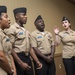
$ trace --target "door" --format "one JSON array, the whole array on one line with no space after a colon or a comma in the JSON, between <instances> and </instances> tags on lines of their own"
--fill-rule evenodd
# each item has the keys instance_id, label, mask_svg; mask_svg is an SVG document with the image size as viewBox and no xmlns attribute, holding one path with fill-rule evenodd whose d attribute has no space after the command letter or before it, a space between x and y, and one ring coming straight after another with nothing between
<instances>
[{"instance_id":1,"label":"door","mask_svg":"<svg viewBox=\"0 0 75 75\"><path fill-rule=\"evenodd\" d=\"M56 54L54 59L55 59L56 71L56 75L66 75L65 70L62 59L62 55L60 54Z\"/></svg>"}]
</instances>

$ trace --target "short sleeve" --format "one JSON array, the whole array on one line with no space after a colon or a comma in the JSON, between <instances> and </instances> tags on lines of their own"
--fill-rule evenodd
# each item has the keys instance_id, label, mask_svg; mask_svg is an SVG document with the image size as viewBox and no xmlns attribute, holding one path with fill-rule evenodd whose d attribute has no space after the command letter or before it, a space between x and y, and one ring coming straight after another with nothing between
<instances>
[{"instance_id":1,"label":"short sleeve","mask_svg":"<svg viewBox=\"0 0 75 75\"><path fill-rule=\"evenodd\" d=\"M63 33L61 32L60 31L58 35L59 37L60 42L63 37Z\"/></svg>"},{"instance_id":2,"label":"short sleeve","mask_svg":"<svg viewBox=\"0 0 75 75\"><path fill-rule=\"evenodd\" d=\"M2 41L1 35L0 37L0 51L2 51L3 50Z\"/></svg>"},{"instance_id":3,"label":"short sleeve","mask_svg":"<svg viewBox=\"0 0 75 75\"><path fill-rule=\"evenodd\" d=\"M51 45L54 45L54 41L53 37L51 33L49 33L51 42Z\"/></svg>"},{"instance_id":4,"label":"short sleeve","mask_svg":"<svg viewBox=\"0 0 75 75\"><path fill-rule=\"evenodd\" d=\"M31 33L31 43L32 47L37 47L37 41L34 33Z\"/></svg>"},{"instance_id":5,"label":"short sleeve","mask_svg":"<svg viewBox=\"0 0 75 75\"><path fill-rule=\"evenodd\" d=\"M10 42L13 43L15 42L15 32L13 31L16 31L12 28L7 29L5 31L6 35L10 38Z\"/></svg>"}]
</instances>

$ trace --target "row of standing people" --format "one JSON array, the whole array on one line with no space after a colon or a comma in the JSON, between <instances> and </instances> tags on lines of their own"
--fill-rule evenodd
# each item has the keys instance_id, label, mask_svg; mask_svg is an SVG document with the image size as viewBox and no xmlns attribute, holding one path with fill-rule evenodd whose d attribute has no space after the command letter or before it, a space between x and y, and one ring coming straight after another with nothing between
<instances>
[{"instance_id":1,"label":"row of standing people","mask_svg":"<svg viewBox=\"0 0 75 75\"><path fill-rule=\"evenodd\" d=\"M34 43L34 40L30 33L30 32L25 29L24 28L23 24L26 24L27 18L27 14L26 16L27 9L25 7L19 8L17 8L13 10L16 23L15 24L10 26L10 21L7 14L7 7L5 6L0 6L0 49L1 47L0 52L0 72L1 72L0 74L3 75L34 75L33 72L32 66L32 62L30 58L31 57L32 57L35 63L36 67L37 70L42 69L42 64L37 57L32 47L31 48L33 41Z\"/></svg>"},{"instance_id":2,"label":"row of standing people","mask_svg":"<svg viewBox=\"0 0 75 75\"><path fill-rule=\"evenodd\" d=\"M74 75L75 73L74 74L75 66L74 68L75 63L74 50L74 42L75 32L70 28L71 26L70 21L66 18L64 17L62 21L62 24L65 30L59 33L59 29L56 27L55 26L54 30L56 37L56 39L55 44L51 33L47 31L44 30L45 26L44 21L41 16L40 14L36 19L34 23L36 28L36 30L32 32L32 34L24 28L23 24L26 24L27 18L27 14L26 16L27 9L25 7L19 8L17 8L13 10L15 19L15 23L14 24L10 26L10 19L9 21L8 16L6 11L6 7L4 6L0 6L0 12L1 20L0 18L1 23L0 24L1 30L0 48L1 46L0 56L0 58L3 53L4 55L6 60L3 61L2 57L1 59L4 63L4 64L0 62L1 66L1 71L3 71L1 75L8 75L6 74L13 75L34 75L33 73L31 60L30 57L31 56L33 58L34 64L36 75L55 75L56 71L54 60L55 46L56 45L60 44L61 41L63 45L63 51L62 56L63 54L63 60L65 68L67 75ZM12 60L10 60L11 58L9 56L13 56ZM5 28L10 28L8 29L4 30ZM14 57L14 62L13 60ZM14 63L15 61L15 65ZM12 68L11 66L12 64ZM11 44L13 45L10 45ZM11 54L12 52L12 55Z\"/></svg>"},{"instance_id":3,"label":"row of standing people","mask_svg":"<svg viewBox=\"0 0 75 75\"><path fill-rule=\"evenodd\" d=\"M9 29L10 30L7 30L10 26L11 29L10 25L10 21L7 14L7 7L5 6L0 6L0 75L33 75L32 66L31 60L30 58L30 54L32 58L33 58L37 65L37 69L39 69L43 66L42 65L38 59L34 51L31 47L31 37L29 32L27 30L27 34L29 35L25 35L26 33L25 34L26 30L23 28L23 24L25 24L27 19L26 14L26 8L22 8L14 9L14 14L16 22L13 29L14 29L13 31ZM8 35L9 33L8 32L12 33L9 35ZM5 30L6 29L6 32ZM17 34L14 34L15 33Z\"/></svg>"}]
</instances>

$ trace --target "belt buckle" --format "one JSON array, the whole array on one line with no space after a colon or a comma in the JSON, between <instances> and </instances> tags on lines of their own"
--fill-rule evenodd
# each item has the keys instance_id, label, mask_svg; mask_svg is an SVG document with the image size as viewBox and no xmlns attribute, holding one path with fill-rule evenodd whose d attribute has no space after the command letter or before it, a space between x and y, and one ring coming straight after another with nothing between
<instances>
[{"instance_id":1,"label":"belt buckle","mask_svg":"<svg viewBox=\"0 0 75 75\"><path fill-rule=\"evenodd\" d=\"M29 54L30 53L25 53L25 56L28 56Z\"/></svg>"}]
</instances>

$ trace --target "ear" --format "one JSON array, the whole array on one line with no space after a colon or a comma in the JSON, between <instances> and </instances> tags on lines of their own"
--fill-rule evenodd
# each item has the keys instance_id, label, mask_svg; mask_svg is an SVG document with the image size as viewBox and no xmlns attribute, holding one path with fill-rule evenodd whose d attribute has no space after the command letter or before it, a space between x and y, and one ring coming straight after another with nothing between
<instances>
[{"instance_id":1,"label":"ear","mask_svg":"<svg viewBox=\"0 0 75 75\"><path fill-rule=\"evenodd\" d=\"M17 20L19 18L19 14L16 14L15 17Z\"/></svg>"},{"instance_id":2,"label":"ear","mask_svg":"<svg viewBox=\"0 0 75 75\"><path fill-rule=\"evenodd\" d=\"M71 25L71 23L68 24Z\"/></svg>"},{"instance_id":3,"label":"ear","mask_svg":"<svg viewBox=\"0 0 75 75\"><path fill-rule=\"evenodd\" d=\"M1 22L1 17L0 19L0 24Z\"/></svg>"},{"instance_id":4,"label":"ear","mask_svg":"<svg viewBox=\"0 0 75 75\"><path fill-rule=\"evenodd\" d=\"M70 29L71 27L71 22L69 25Z\"/></svg>"}]
</instances>

